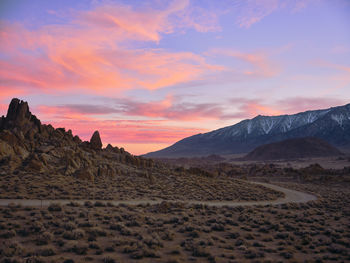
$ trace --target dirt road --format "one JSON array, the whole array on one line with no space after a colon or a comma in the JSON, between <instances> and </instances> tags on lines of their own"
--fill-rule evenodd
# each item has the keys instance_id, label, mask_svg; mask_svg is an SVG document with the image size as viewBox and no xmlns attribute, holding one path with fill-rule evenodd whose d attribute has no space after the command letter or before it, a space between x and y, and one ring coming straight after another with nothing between
<instances>
[{"instance_id":1,"label":"dirt road","mask_svg":"<svg viewBox=\"0 0 350 263\"><path fill-rule=\"evenodd\" d=\"M252 182L250 183L258 184L277 191L283 192L285 195L285 197L274 200L266 201L246 201L242 202L236 201L206 201L186 200L188 201L164 200L160 199L154 200L149 199L137 200L120 200L122 201L114 200L64 200L60 199L56 200L23 199L0 199L0 206L6 206L12 203L15 204L19 204L23 206L48 206L52 203L67 204L71 202L75 202L83 205L87 201L98 201L104 203L111 203L114 205L127 204L125 205L154 204L158 204L164 201L171 202L176 202L190 204L199 204L211 206L227 206L231 207L242 206L269 205L275 205L289 203L303 203L317 199L317 197L310 194L289 189L275 185L266 183L256 182Z\"/></svg>"}]
</instances>

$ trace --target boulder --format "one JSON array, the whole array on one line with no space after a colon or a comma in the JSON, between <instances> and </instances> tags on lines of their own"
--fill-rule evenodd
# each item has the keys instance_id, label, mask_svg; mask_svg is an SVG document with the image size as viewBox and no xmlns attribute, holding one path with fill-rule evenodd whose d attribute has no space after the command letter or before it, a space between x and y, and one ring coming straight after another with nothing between
<instances>
[{"instance_id":1,"label":"boulder","mask_svg":"<svg viewBox=\"0 0 350 263\"><path fill-rule=\"evenodd\" d=\"M3 130L0 134L0 139L7 142L8 144L12 146L17 145L19 140L18 139L13 133L7 130Z\"/></svg>"},{"instance_id":2,"label":"boulder","mask_svg":"<svg viewBox=\"0 0 350 263\"><path fill-rule=\"evenodd\" d=\"M42 162L38 157L36 154L32 154L28 163L27 166L28 169L35 172L42 172L45 168L44 164Z\"/></svg>"},{"instance_id":3,"label":"boulder","mask_svg":"<svg viewBox=\"0 0 350 263\"><path fill-rule=\"evenodd\" d=\"M110 144L108 144L106 148L107 151L113 152L114 150L113 146Z\"/></svg>"},{"instance_id":4,"label":"boulder","mask_svg":"<svg viewBox=\"0 0 350 263\"><path fill-rule=\"evenodd\" d=\"M14 155L14 151L13 149L7 142L0 140L0 159L7 156L10 156Z\"/></svg>"},{"instance_id":5,"label":"boulder","mask_svg":"<svg viewBox=\"0 0 350 263\"><path fill-rule=\"evenodd\" d=\"M14 145L16 146L13 146L13 151L14 149L15 154L23 160L27 158L29 156L29 152L25 149L22 147L18 145Z\"/></svg>"},{"instance_id":6,"label":"boulder","mask_svg":"<svg viewBox=\"0 0 350 263\"><path fill-rule=\"evenodd\" d=\"M95 150L100 150L102 147L102 143L99 132L97 131L95 131L92 136L90 140L90 147Z\"/></svg>"},{"instance_id":7,"label":"boulder","mask_svg":"<svg viewBox=\"0 0 350 263\"><path fill-rule=\"evenodd\" d=\"M75 176L79 179L91 181L94 181L94 176L90 168L81 168L83 169L79 169L75 174Z\"/></svg>"},{"instance_id":8,"label":"boulder","mask_svg":"<svg viewBox=\"0 0 350 263\"><path fill-rule=\"evenodd\" d=\"M42 153L46 153L50 152L50 151L55 149L55 147L51 145L42 145L36 149L37 152Z\"/></svg>"}]
</instances>

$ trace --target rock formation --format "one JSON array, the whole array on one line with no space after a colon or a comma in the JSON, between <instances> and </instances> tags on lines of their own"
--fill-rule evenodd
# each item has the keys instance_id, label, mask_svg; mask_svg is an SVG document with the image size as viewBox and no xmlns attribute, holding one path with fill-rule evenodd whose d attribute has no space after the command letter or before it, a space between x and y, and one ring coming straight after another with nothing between
<instances>
[{"instance_id":1,"label":"rock formation","mask_svg":"<svg viewBox=\"0 0 350 263\"><path fill-rule=\"evenodd\" d=\"M107 149L102 149L102 144L99 132L95 131L89 142L84 142L77 136L73 136L71 130L66 131L65 128L55 128L50 125L41 124L40 120L30 112L28 103L17 99L12 99L6 117L2 116L0 119L0 173L5 173L23 171L30 173L41 173L60 174L68 176L74 176L82 179L93 180L97 176L113 176L122 171L152 168L154 164L153 160L134 156L122 149L108 145Z\"/></svg>"},{"instance_id":2,"label":"rock formation","mask_svg":"<svg viewBox=\"0 0 350 263\"><path fill-rule=\"evenodd\" d=\"M90 140L90 144L91 148L92 148L96 150L100 150L102 147L102 143L99 132L97 131L95 131L92 136Z\"/></svg>"}]
</instances>

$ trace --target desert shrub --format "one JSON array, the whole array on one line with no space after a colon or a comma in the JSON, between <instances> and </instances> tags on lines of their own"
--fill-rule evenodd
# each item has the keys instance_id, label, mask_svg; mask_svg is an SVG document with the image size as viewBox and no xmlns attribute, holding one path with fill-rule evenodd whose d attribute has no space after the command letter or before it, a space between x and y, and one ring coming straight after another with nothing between
<instances>
[{"instance_id":1,"label":"desert shrub","mask_svg":"<svg viewBox=\"0 0 350 263\"><path fill-rule=\"evenodd\" d=\"M5 258L0 262L5 263L20 263L20 261L18 259L14 258Z\"/></svg>"},{"instance_id":2,"label":"desert shrub","mask_svg":"<svg viewBox=\"0 0 350 263\"><path fill-rule=\"evenodd\" d=\"M44 224L42 222L38 221L34 221L30 226L30 230L32 233L36 233L41 232L45 230Z\"/></svg>"},{"instance_id":3,"label":"desert shrub","mask_svg":"<svg viewBox=\"0 0 350 263\"><path fill-rule=\"evenodd\" d=\"M80 229L76 229L72 231L65 231L62 236L64 236L62 237L68 240L75 240L82 239L85 235L85 231Z\"/></svg>"},{"instance_id":4,"label":"desert shrub","mask_svg":"<svg viewBox=\"0 0 350 263\"><path fill-rule=\"evenodd\" d=\"M0 251L1 251L1 255L6 257L19 256L23 254L24 252L24 248L17 242L11 242L9 243L5 243Z\"/></svg>"},{"instance_id":5,"label":"desert shrub","mask_svg":"<svg viewBox=\"0 0 350 263\"><path fill-rule=\"evenodd\" d=\"M103 229L99 227L92 227L94 228L89 228L91 229L87 230L87 233L91 236L97 237L102 236L107 236L107 232Z\"/></svg>"},{"instance_id":6,"label":"desert shrub","mask_svg":"<svg viewBox=\"0 0 350 263\"><path fill-rule=\"evenodd\" d=\"M65 230L71 231L75 229L76 227L76 225L72 222L68 222L64 224L63 227Z\"/></svg>"},{"instance_id":7,"label":"desert shrub","mask_svg":"<svg viewBox=\"0 0 350 263\"><path fill-rule=\"evenodd\" d=\"M87 245L83 243L79 243L75 241L71 242L67 244L67 252L72 252L78 255L84 255L86 254L88 250L88 246Z\"/></svg>"},{"instance_id":8,"label":"desert shrub","mask_svg":"<svg viewBox=\"0 0 350 263\"><path fill-rule=\"evenodd\" d=\"M82 239L85 235L85 231L81 229L76 229L72 231L74 238L75 239Z\"/></svg>"},{"instance_id":9,"label":"desert shrub","mask_svg":"<svg viewBox=\"0 0 350 263\"><path fill-rule=\"evenodd\" d=\"M85 201L84 206L90 208L94 207L93 206L93 203L90 201Z\"/></svg>"},{"instance_id":10,"label":"desert shrub","mask_svg":"<svg viewBox=\"0 0 350 263\"><path fill-rule=\"evenodd\" d=\"M93 242L89 244L89 248L92 249L100 249L100 246L97 244L99 243Z\"/></svg>"},{"instance_id":11,"label":"desert shrub","mask_svg":"<svg viewBox=\"0 0 350 263\"><path fill-rule=\"evenodd\" d=\"M150 238L146 238L143 240L144 244L145 244L149 247L152 248L163 247L163 243L159 240L160 239L156 237L152 237Z\"/></svg>"},{"instance_id":12,"label":"desert shrub","mask_svg":"<svg viewBox=\"0 0 350 263\"><path fill-rule=\"evenodd\" d=\"M237 232L232 232L234 233L230 233L226 236L230 239L236 239L241 235Z\"/></svg>"},{"instance_id":13,"label":"desert shrub","mask_svg":"<svg viewBox=\"0 0 350 263\"><path fill-rule=\"evenodd\" d=\"M112 258L108 256L104 258L103 258L102 262L103 260L103 263L115 263L116 261Z\"/></svg>"},{"instance_id":14,"label":"desert shrub","mask_svg":"<svg viewBox=\"0 0 350 263\"><path fill-rule=\"evenodd\" d=\"M100 201L96 201L94 204L95 207L105 207L106 205L104 203Z\"/></svg>"},{"instance_id":15,"label":"desert shrub","mask_svg":"<svg viewBox=\"0 0 350 263\"><path fill-rule=\"evenodd\" d=\"M46 257L56 255L56 252L54 247L52 246L48 246L40 250L40 255Z\"/></svg>"},{"instance_id":16,"label":"desert shrub","mask_svg":"<svg viewBox=\"0 0 350 263\"><path fill-rule=\"evenodd\" d=\"M134 259L140 259L145 257L152 258L156 258L160 256L154 251L147 248L138 248L140 249L136 251L132 253L131 253L130 257Z\"/></svg>"},{"instance_id":17,"label":"desert shrub","mask_svg":"<svg viewBox=\"0 0 350 263\"><path fill-rule=\"evenodd\" d=\"M8 230L0 233L0 237L3 238L7 239L12 238L16 236L16 232L13 230Z\"/></svg>"},{"instance_id":18,"label":"desert shrub","mask_svg":"<svg viewBox=\"0 0 350 263\"><path fill-rule=\"evenodd\" d=\"M87 221L87 222L80 223L79 222L78 227L83 227L88 228L93 227L93 224L92 223Z\"/></svg>"},{"instance_id":19,"label":"desert shrub","mask_svg":"<svg viewBox=\"0 0 350 263\"><path fill-rule=\"evenodd\" d=\"M129 254L136 251L138 249L135 244L131 245L125 245L122 250L123 253Z\"/></svg>"},{"instance_id":20,"label":"desert shrub","mask_svg":"<svg viewBox=\"0 0 350 263\"><path fill-rule=\"evenodd\" d=\"M40 246L42 245L46 245L53 239L53 235L49 232L45 232L40 235L39 236L36 240L36 244Z\"/></svg>"},{"instance_id":21,"label":"desert shrub","mask_svg":"<svg viewBox=\"0 0 350 263\"><path fill-rule=\"evenodd\" d=\"M189 233L190 238L191 237L194 238L198 238L200 235L198 231L195 230Z\"/></svg>"},{"instance_id":22,"label":"desert shrub","mask_svg":"<svg viewBox=\"0 0 350 263\"><path fill-rule=\"evenodd\" d=\"M108 252L114 252L115 250L113 246L109 246L105 248L105 251Z\"/></svg>"},{"instance_id":23,"label":"desert shrub","mask_svg":"<svg viewBox=\"0 0 350 263\"><path fill-rule=\"evenodd\" d=\"M28 263L44 263L47 262L40 257L38 256L33 256L28 258L27 258L25 262Z\"/></svg>"},{"instance_id":24,"label":"desert shrub","mask_svg":"<svg viewBox=\"0 0 350 263\"><path fill-rule=\"evenodd\" d=\"M212 231L224 231L225 229L224 225L222 224L213 224L211 228Z\"/></svg>"},{"instance_id":25,"label":"desert shrub","mask_svg":"<svg viewBox=\"0 0 350 263\"><path fill-rule=\"evenodd\" d=\"M49 211L53 212L57 212L62 211L62 207L61 204L57 203L51 203L48 208Z\"/></svg>"},{"instance_id":26,"label":"desert shrub","mask_svg":"<svg viewBox=\"0 0 350 263\"><path fill-rule=\"evenodd\" d=\"M194 246L196 247L193 247L192 256L197 257L209 257L210 255L210 254L207 250L206 248L198 246Z\"/></svg>"},{"instance_id":27,"label":"desert shrub","mask_svg":"<svg viewBox=\"0 0 350 263\"><path fill-rule=\"evenodd\" d=\"M174 233L170 231L164 231L161 236L162 241L163 240L172 241L174 238Z\"/></svg>"},{"instance_id":28,"label":"desert shrub","mask_svg":"<svg viewBox=\"0 0 350 263\"><path fill-rule=\"evenodd\" d=\"M281 252L280 255L281 256L285 258L286 259L291 259L293 256L293 254L289 252Z\"/></svg>"},{"instance_id":29,"label":"desert shrub","mask_svg":"<svg viewBox=\"0 0 350 263\"><path fill-rule=\"evenodd\" d=\"M76 207L80 207L80 204L78 202L74 202L72 201L68 204L67 205L67 206Z\"/></svg>"}]
</instances>

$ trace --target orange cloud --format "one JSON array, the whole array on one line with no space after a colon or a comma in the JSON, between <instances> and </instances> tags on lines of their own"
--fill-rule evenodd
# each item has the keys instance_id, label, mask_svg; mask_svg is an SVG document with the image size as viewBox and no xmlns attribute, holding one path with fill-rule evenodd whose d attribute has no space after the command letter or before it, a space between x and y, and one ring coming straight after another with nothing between
<instances>
[{"instance_id":1,"label":"orange cloud","mask_svg":"<svg viewBox=\"0 0 350 263\"><path fill-rule=\"evenodd\" d=\"M222 70L222 67L208 64L202 56L189 52L171 52L160 49L129 49L134 41L159 42L163 34L171 33L177 28L197 28L202 31L214 30L216 21L213 20L211 25L203 23L199 20L191 16L191 7L188 0L170 2L164 9L157 9L146 7L136 9L126 5L114 4L99 6L92 10L73 13L73 17L66 24L41 26L37 29L27 29L23 25L1 21L0 48L5 53L1 60L0 81L5 83L9 86L26 89L37 89L48 92L52 90L63 90L67 91L80 89L93 93L117 93L122 90L139 88L151 90L186 82L197 79L209 72Z\"/></svg>"},{"instance_id":2,"label":"orange cloud","mask_svg":"<svg viewBox=\"0 0 350 263\"><path fill-rule=\"evenodd\" d=\"M246 105L248 111L251 116L262 115L279 115L283 114L283 112L272 107L267 106L256 103L250 103Z\"/></svg>"}]
</instances>

